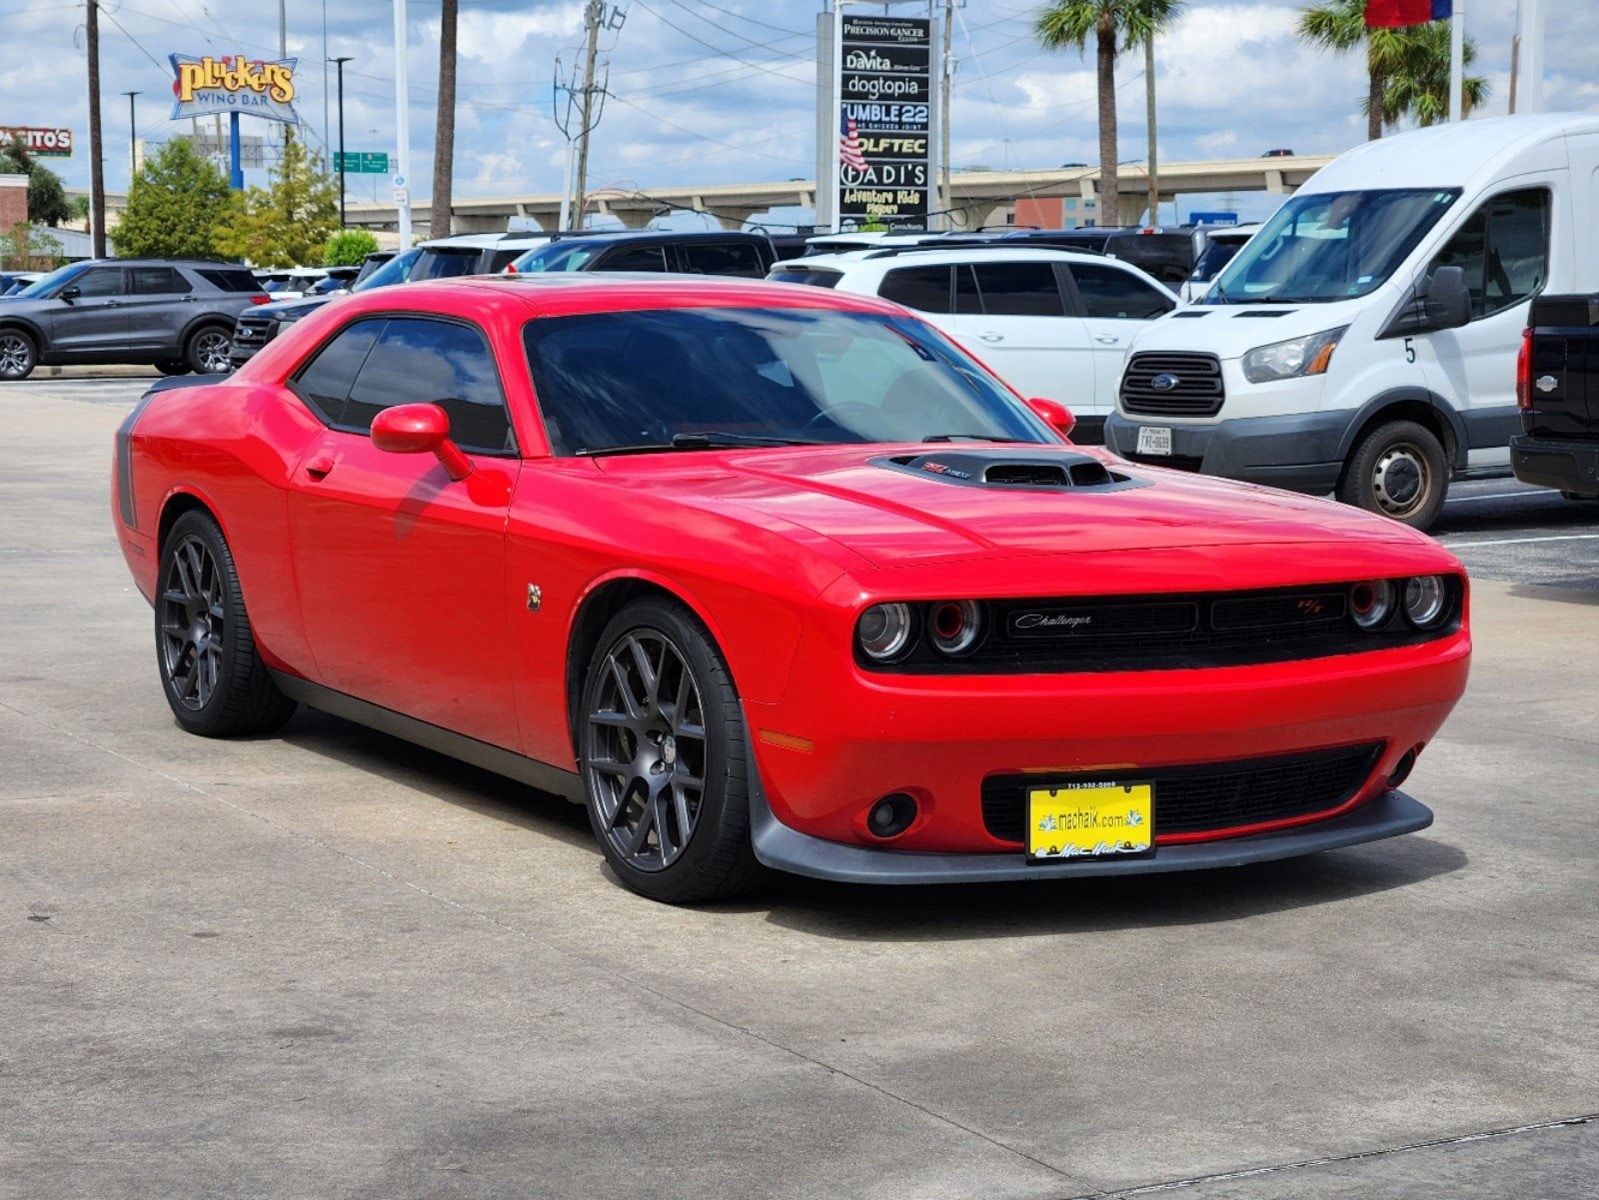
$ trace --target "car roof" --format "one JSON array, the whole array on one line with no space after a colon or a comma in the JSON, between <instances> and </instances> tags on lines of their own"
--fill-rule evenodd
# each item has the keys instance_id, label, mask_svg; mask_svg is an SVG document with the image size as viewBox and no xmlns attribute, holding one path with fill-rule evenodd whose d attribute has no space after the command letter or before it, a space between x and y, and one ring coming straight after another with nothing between
<instances>
[{"instance_id":1,"label":"car roof","mask_svg":"<svg viewBox=\"0 0 1599 1200\"><path fill-rule=\"evenodd\" d=\"M558 238L561 242L593 239L614 242L623 242L647 240L652 241L752 240L759 241L769 241L767 234L747 231L691 230L586 230L581 232L561 233Z\"/></svg>"},{"instance_id":2,"label":"car roof","mask_svg":"<svg viewBox=\"0 0 1599 1200\"><path fill-rule=\"evenodd\" d=\"M922 246L872 248L784 260L777 267L804 269L822 268L845 269L869 261L900 264L942 265L968 262L1032 260L1105 264L1107 257L1101 254L1050 247L1036 247L1011 243L995 245L970 245L946 247Z\"/></svg>"}]
</instances>

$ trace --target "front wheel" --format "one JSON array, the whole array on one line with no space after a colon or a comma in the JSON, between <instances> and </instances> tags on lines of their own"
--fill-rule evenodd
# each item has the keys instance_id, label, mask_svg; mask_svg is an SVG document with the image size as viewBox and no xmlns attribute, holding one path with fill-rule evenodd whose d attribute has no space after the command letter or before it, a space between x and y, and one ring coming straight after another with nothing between
<instances>
[{"instance_id":1,"label":"front wheel","mask_svg":"<svg viewBox=\"0 0 1599 1200\"><path fill-rule=\"evenodd\" d=\"M211 326L199 330L189 338L184 356L192 370L198 374L224 374L230 370L229 354L231 338L228 332L219 327Z\"/></svg>"},{"instance_id":2,"label":"front wheel","mask_svg":"<svg viewBox=\"0 0 1599 1200\"><path fill-rule=\"evenodd\" d=\"M585 678L581 704L581 767L591 825L609 864L625 886L647 897L672 904L727 898L748 890L761 874L749 838L747 741L739 703L728 668L703 628L681 606L647 599L628 605L607 624Z\"/></svg>"},{"instance_id":3,"label":"front wheel","mask_svg":"<svg viewBox=\"0 0 1599 1200\"><path fill-rule=\"evenodd\" d=\"M292 715L297 704L279 691L258 654L231 552L215 520L198 510L185 513L176 520L162 547L155 612L158 669L166 697L179 725L190 733L213 737L269 733L281 727Z\"/></svg>"},{"instance_id":4,"label":"front wheel","mask_svg":"<svg viewBox=\"0 0 1599 1200\"><path fill-rule=\"evenodd\" d=\"M37 363L37 349L32 339L26 333L16 329L0 330L0 380L16 381L26 379L32 372Z\"/></svg>"},{"instance_id":5,"label":"front wheel","mask_svg":"<svg viewBox=\"0 0 1599 1200\"><path fill-rule=\"evenodd\" d=\"M1449 469L1442 445L1432 432L1416 422L1396 421L1373 428L1361 441L1349 459L1337 492L1339 500L1392 518L1419 530L1429 529L1441 511L1447 487Z\"/></svg>"}]
</instances>

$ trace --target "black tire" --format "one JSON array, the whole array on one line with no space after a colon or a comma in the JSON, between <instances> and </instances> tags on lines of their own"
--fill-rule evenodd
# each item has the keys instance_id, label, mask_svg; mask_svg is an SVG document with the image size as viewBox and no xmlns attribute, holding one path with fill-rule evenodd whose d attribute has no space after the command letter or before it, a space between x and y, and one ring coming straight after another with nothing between
<instances>
[{"instance_id":1,"label":"black tire","mask_svg":"<svg viewBox=\"0 0 1599 1200\"><path fill-rule=\"evenodd\" d=\"M750 845L747 742L738 696L726 664L703 627L680 605L650 598L629 604L607 623L584 679L578 732L580 764L591 825L609 864L623 885L648 898L676 904L731 898L752 888L763 874Z\"/></svg>"},{"instance_id":2,"label":"black tire","mask_svg":"<svg viewBox=\"0 0 1599 1200\"><path fill-rule=\"evenodd\" d=\"M222 326L211 325L200 328L190 335L185 347L185 358L191 370L197 374L226 374L230 369L229 353L231 341L231 332Z\"/></svg>"},{"instance_id":3,"label":"black tire","mask_svg":"<svg viewBox=\"0 0 1599 1200\"><path fill-rule=\"evenodd\" d=\"M1599 494L1579 493L1572 491L1563 490L1561 493L1562 498L1569 501L1580 502L1586 502L1599 500Z\"/></svg>"},{"instance_id":4,"label":"black tire","mask_svg":"<svg viewBox=\"0 0 1599 1200\"><path fill-rule=\"evenodd\" d=\"M167 376L180 376L191 372L191 366L187 361L180 359L157 360L154 365L158 371Z\"/></svg>"},{"instance_id":5,"label":"black tire","mask_svg":"<svg viewBox=\"0 0 1599 1200\"><path fill-rule=\"evenodd\" d=\"M37 347L32 337L22 330L13 328L0 329L0 380L15 381L26 379L37 365Z\"/></svg>"},{"instance_id":6,"label":"black tire","mask_svg":"<svg viewBox=\"0 0 1599 1200\"><path fill-rule=\"evenodd\" d=\"M231 553L216 522L206 513L193 509L177 519L162 545L155 610L156 655L163 691L179 725L192 734L215 737L270 733L282 727L294 713L297 703L279 692L258 654Z\"/></svg>"},{"instance_id":7,"label":"black tire","mask_svg":"<svg viewBox=\"0 0 1599 1200\"><path fill-rule=\"evenodd\" d=\"M1416 422L1396 421L1373 428L1358 444L1348 460L1338 490L1339 500L1384 515L1420 530L1427 530L1440 514L1448 487L1449 468L1442 445L1432 432Z\"/></svg>"}]
</instances>

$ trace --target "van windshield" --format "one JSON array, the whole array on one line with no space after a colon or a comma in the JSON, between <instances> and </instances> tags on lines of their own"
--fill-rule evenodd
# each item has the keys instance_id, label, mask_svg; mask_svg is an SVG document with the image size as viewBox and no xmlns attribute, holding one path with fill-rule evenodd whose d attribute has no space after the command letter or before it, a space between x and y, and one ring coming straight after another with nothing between
<instances>
[{"instance_id":1,"label":"van windshield","mask_svg":"<svg viewBox=\"0 0 1599 1200\"><path fill-rule=\"evenodd\" d=\"M1327 302L1366 295L1383 285L1459 195L1459 189L1429 189L1338 192L1296 196L1288 200L1222 271L1204 301L1208 304Z\"/></svg>"}]
</instances>

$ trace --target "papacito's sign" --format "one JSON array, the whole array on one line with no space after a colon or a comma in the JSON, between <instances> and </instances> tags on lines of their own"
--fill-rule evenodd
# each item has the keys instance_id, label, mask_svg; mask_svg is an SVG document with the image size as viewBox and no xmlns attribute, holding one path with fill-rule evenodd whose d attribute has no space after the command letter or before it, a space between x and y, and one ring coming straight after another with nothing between
<instances>
[{"instance_id":1,"label":"papacito's sign","mask_svg":"<svg viewBox=\"0 0 1599 1200\"><path fill-rule=\"evenodd\" d=\"M171 117L175 120L221 113L241 113L293 124L301 123L292 103L296 93L293 75L298 59L267 61L236 55L230 58L200 57L172 54L170 59L175 75L173 87L175 103Z\"/></svg>"},{"instance_id":2,"label":"papacito's sign","mask_svg":"<svg viewBox=\"0 0 1599 1200\"><path fill-rule=\"evenodd\" d=\"M73 136L69 129L59 129L24 127L0 127L0 146L9 147L18 137L22 140L28 152L37 157L71 157Z\"/></svg>"}]
</instances>

